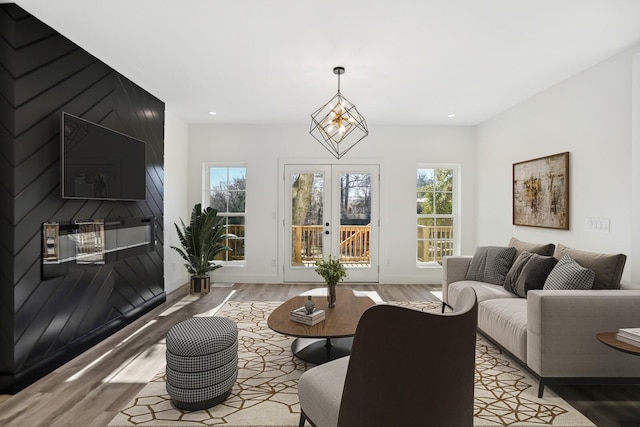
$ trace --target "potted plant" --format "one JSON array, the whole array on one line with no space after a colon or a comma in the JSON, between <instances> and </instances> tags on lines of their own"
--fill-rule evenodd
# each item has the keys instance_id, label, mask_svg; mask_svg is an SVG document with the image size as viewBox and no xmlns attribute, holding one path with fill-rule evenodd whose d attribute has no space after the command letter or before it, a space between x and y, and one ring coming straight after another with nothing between
<instances>
[{"instance_id":1,"label":"potted plant","mask_svg":"<svg viewBox=\"0 0 640 427\"><path fill-rule=\"evenodd\" d=\"M335 289L337 283L348 276L346 269L340 262L338 258L333 258L330 254L328 260L320 260L316 261L316 266L315 271L324 278L328 288L328 293L327 297L329 304L329 308L335 307L336 294Z\"/></svg>"},{"instance_id":2,"label":"potted plant","mask_svg":"<svg viewBox=\"0 0 640 427\"><path fill-rule=\"evenodd\" d=\"M180 219L181 227L174 223L182 248L171 246L171 248L177 251L186 262L185 267L191 275L191 292L209 293L210 272L223 266L213 262L215 256L222 252L233 250L225 244L227 239L236 235L226 233L226 227L223 223L224 219L217 217L217 210L209 207L202 210L200 202L194 206L188 226Z\"/></svg>"}]
</instances>

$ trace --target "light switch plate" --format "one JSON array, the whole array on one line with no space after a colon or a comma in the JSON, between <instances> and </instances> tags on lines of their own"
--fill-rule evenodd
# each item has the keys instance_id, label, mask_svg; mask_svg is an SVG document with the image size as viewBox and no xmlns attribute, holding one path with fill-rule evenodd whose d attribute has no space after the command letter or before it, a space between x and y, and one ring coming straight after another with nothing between
<instances>
[{"instance_id":1,"label":"light switch plate","mask_svg":"<svg viewBox=\"0 0 640 427\"><path fill-rule=\"evenodd\" d=\"M588 217L587 220L587 229L591 231L610 232L610 218L592 217Z\"/></svg>"}]
</instances>

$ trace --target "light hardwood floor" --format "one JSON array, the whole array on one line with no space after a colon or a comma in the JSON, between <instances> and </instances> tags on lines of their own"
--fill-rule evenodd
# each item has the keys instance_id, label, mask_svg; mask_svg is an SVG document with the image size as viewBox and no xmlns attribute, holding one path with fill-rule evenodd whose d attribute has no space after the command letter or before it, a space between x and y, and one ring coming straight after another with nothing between
<instances>
[{"instance_id":1,"label":"light hardwood floor","mask_svg":"<svg viewBox=\"0 0 640 427\"><path fill-rule=\"evenodd\" d=\"M46 426L69 426L94 427L105 426L128 401L144 386L146 382L105 381L105 377L140 354L137 360L147 358L147 368L152 375L162 367L157 365L158 357L164 357L150 351L154 344L162 340L171 326L196 314L204 313L219 305L228 297L234 301L283 301L315 286L292 284L237 284L229 287L212 287L210 294L199 297L193 296L193 301L168 315L164 315L165 311L189 295L186 285L169 295L166 303L147 314L19 393L4 400L0 399L0 425L25 427ZM640 386L551 386L553 390L601 427L640 427ZM360 290L376 290L385 301L418 301L435 299L429 291L440 289L426 285L346 285L340 285ZM640 376L640 356L638 364Z\"/></svg>"}]
</instances>

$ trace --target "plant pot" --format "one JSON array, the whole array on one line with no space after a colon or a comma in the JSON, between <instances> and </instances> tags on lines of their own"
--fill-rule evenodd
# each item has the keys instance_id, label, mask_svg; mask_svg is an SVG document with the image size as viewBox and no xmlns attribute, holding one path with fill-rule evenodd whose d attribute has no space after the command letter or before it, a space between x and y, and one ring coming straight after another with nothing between
<instances>
[{"instance_id":1,"label":"plant pot","mask_svg":"<svg viewBox=\"0 0 640 427\"><path fill-rule=\"evenodd\" d=\"M333 308L335 307L336 295L336 284L328 284L328 291L327 296L328 306L329 308Z\"/></svg>"},{"instance_id":2,"label":"plant pot","mask_svg":"<svg viewBox=\"0 0 640 427\"><path fill-rule=\"evenodd\" d=\"M210 287L210 276L192 276L190 283L190 294L198 293L205 294L209 293Z\"/></svg>"}]
</instances>

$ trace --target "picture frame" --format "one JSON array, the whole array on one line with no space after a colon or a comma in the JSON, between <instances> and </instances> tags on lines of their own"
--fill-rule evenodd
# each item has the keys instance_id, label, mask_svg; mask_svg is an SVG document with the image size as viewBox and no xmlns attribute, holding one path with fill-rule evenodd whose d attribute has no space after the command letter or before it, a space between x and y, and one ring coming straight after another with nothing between
<instances>
[{"instance_id":1,"label":"picture frame","mask_svg":"<svg viewBox=\"0 0 640 427\"><path fill-rule=\"evenodd\" d=\"M569 230L569 152L564 152L513 164L513 225Z\"/></svg>"}]
</instances>

